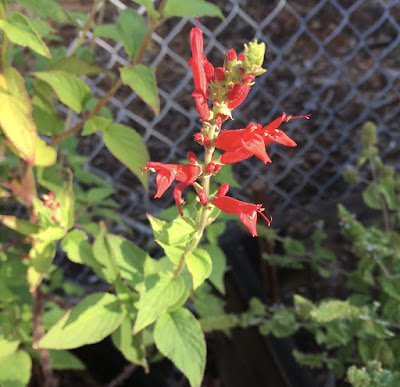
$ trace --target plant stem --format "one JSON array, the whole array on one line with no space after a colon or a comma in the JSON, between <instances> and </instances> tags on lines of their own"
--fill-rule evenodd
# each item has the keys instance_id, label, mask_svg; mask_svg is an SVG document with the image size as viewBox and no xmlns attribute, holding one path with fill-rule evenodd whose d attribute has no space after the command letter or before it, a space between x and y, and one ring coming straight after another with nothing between
<instances>
[{"instance_id":1,"label":"plant stem","mask_svg":"<svg viewBox=\"0 0 400 387\"><path fill-rule=\"evenodd\" d=\"M84 25L80 35L76 42L68 53L67 56L68 57L72 56L75 52L82 44L84 41L86 37L86 33L87 33L94 19L99 2L98 0L94 1L90 14L87 20Z\"/></svg>"},{"instance_id":2,"label":"plant stem","mask_svg":"<svg viewBox=\"0 0 400 387\"><path fill-rule=\"evenodd\" d=\"M57 381L54 376L53 371L51 367L51 360L47 349L38 347L38 344L44 333L42 322L42 299L40 290L37 287L32 294L33 298L33 302L32 311L33 317L32 321L33 325L33 346L37 351L40 357L41 363L44 379L44 387L55 387L58 385Z\"/></svg>"},{"instance_id":3,"label":"plant stem","mask_svg":"<svg viewBox=\"0 0 400 387\"><path fill-rule=\"evenodd\" d=\"M69 129L59 136L54 138L49 144L51 146L57 145L67 139L71 135L79 131L89 119L93 118L105 105L110 99L118 90L123 84L120 77L115 84L111 88L107 93L98 103L92 111L87 117L81 119L76 125ZM162 22L162 18L161 20L150 19L147 31L141 46L137 55L131 66L134 66L141 63L146 52L153 32L158 25ZM163 0L159 7L158 12L161 14L166 5L168 0Z\"/></svg>"},{"instance_id":4,"label":"plant stem","mask_svg":"<svg viewBox=\"0 0 400 387\"><path fill-rule=\"evenodd\" d=\"M182 254L178 265L174 272L175 276L179 275L183 268L185 264L185 258L188 253L190 253L196 249L203 235L205 227L206 227L209 213L208 201L205 206L202 207L201 212L200 219L198 224L197 229L190 244L186 248ZM209 147L205 147L204 168L204 174L207 165L212 161L212 157L215 149L214 145ZM210 179L211 175L205 174L202 180L202 188L207 198L209 197L210 189ZM208 135L210 139L214 139L215 130L216 126L211 126Z\"/></svg>"},{"instance_id":5,"label":"plant stem","mask_svg":"<svg viewBox=\"0 0 400 387\"><path fill-rule=\"evenodd\" d=\"M4 75L4 73L7 67L7 56L6 58L7 50L7 43L8 43L6 34L3 29L2 34L1 48L0 57L0 61L1 71ZM0 20L6 20L6 11L3 5L0 1Z\"/></svg>"}]
</instances>

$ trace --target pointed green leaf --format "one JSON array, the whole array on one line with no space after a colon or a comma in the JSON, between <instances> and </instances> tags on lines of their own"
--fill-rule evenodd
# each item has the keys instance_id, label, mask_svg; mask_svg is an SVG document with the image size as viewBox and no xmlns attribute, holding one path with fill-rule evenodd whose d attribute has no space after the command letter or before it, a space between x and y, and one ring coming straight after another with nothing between
<instances>
[{"instance_id":1,"label":"pointed green leaf","mask_svg":"<svg viewBox=\"0 0 400 387\"><path fill-rule=\"evenodd\" d=\"M190 223L179 217L170 222L164 221L151 216L152 215L147 215L154 233L154 236L157 242L160 242L164 245L168 245L172 246L181 245L190 241L195 231L194 226Z\"/></svg>"},{"instance_id":2,"label":"pointed green leaf","mask_svg":"<svg viewBox=\"0 0 400 387\"><path fill-rule=\"evenodd\" d=\"M138 312L133 331L135 334L152 323L170 306L176 303L180 298L185 289L184 280L178 276L171 276L166 274L158 273L149 276L145 278L143 290L137 306L138 308Z\"/></svg>"},{"instance_id":3,"label":"pointed green leaf","mask_svg":"<svg viewBox=\"0 0 400 387\"><path fill-rule=\"evenodd\" d=\"M0 338L0 363L5 358L16 352L20 343L21 342L15 339L8 340L4 338Z\"/></svg>"},{"instance_id":4,"label":"pointed green leaf","mask_svg":"<svg viewBox=\"0 0 400 387\"><path fill-rule=\"evenodd\" d=\"M185 0L168 0L167 4L164 10L164 16L167 17L177 16L180 17L215 16L220 18L224 21L224 17L220 9L215 5L209 2L202 0L193 0L189 1Z\"/></svg>"},{"instance_id":5,"label":"pointed green leaf","mask_svg":"<svg viewBox=\"0 0 400 387\"><path fill-rule=\"evenodd\" d=\"M113 124L103 129L104 138L104 142L108 149L116 158L130 169L139 179L146 189L148 188L148 181L147 183L148 176L142 174L139 166L145 166L149 158L147 149L140 135L133 129L121 124Z\"/></svg>"},{"instance_id":6,"label":"pointed green leaf","mask_svg":"<svg viewBox=\"0 0 400 387\"><path fill-rule=\"evenodd\" d=\"M12 42L18 45L23 46L27 46L40 55L50 58L52 57L48 48L38 33L28 19L22 14L18 12L15 12L5 20L0 20L0 27L6 34L8 39Z\"/></svg>"},{"instance_id":7,"label":"pointed green leaf","mask_svg":"<svg viewBox=\"0 0 400 387\"><path fill-rule=\"evenodd\" d=\"M195 318L189 310L183 308L172 313L166 313L159 318L156 323L154 333L154 340L159 351L167 357L186 375L189 380L191 387L199 387L202 381L206 362L206 345L203 333L200 324Z\"/></svg>"},{"instance_id":8,"label":"pointed green leaf","mask_svg":"<svg viewBox=\"0 0 400 387\"><path fill-rule=\"evenodd\" d=\"M32 105L25 89L23 77L14 69L10 68L5 71L5 75L0 74L0 125L3 131L13 145L22 156L30 165L34 165L35 151L35 146L37 138L37 130L32 117Z\"/></svg>"},{"instance_id":9,"label":"pointed green leaf","mask_svg":"<svg viewBox=\"0 0 400 387\"><path fill-rule=\"evenodd\" d=\"M112 335L112 340L115 346L120 350L127 360L135 364L142 365L146 370L148 367L143 339L143 332L140 332L132 336L132 323L131 319L126 315L120 326Z\"/></svg>"},{"instance_id":10,"label":"pointed green leaf","mask_svg":"<svg viewBox=\"0 0 400 387\"><path fill-rule=\"evenodd\" d=\"M212 262L212 271L209 277L210 281L221 294L225 294L224 276L226 269L226 257L223 251L217 245L213 245L207 244L209 245L203 245L202 248L203 250L207 251L211 258Z\"/></svg>"},{"instance_id":11,"label":"pointed green leaf","mask_svg":"<svg viewBox=\"0 0 400 387\"><path fill-rule=\"evenodd\" d=\"M157 88L157 84L155 76L155 68L150 68L144 65L137 65L132 68L126 67L120 68L121 77L124 84L130 86L135 93L153 110L156 115L158 115L160 111L160 103Z\"/></svg>"},{"instance_id":12,"label":"pointed green leaf","mask_svg":"<svg viewBox=\"0 0 400 387\"><path fill-rule=\"evenodd\" d=\"M209 254L206 250L198 248L191 253L186 254L185 259L187 265L190 273L192 274L193 280L193 289L195 289L203 283L205 279L207 279L211 273L212 269L212 263L211 258Z\"/></svg>"},{"instance_id":13,"label":"pointed green leaf","mask_svg":"<svg viewBox=\"0 0 400 387\"><path fill-rule=\"evenodd\" d=\"M24 351L18 351L7 357L0 362L0 385L3 387L25 387L28 383L30 379L31 375L32 362L30 356Z\"/></svg>"},{"instance_id":14,"label":"pointed green leaf","mask_svg":"<svg viewBox=\"0 0 400 387\"><path fill-rule=\"evenodd\" d=\"M83 80L72 74L63 71L53 70L54 71L38 72L33 73L34 76L50 85L62 103L63 103L78 113L81 113L86 103L91 96L91 92L89 87Z\"/></svg>"},{"instance_id":15,"label":"pointed green leaf","mask_svg":"<svg viewBox=\"0 0 400 387\"><path fill-rule=\"evenodd\" d=\"M117 329L125 315L116 296L108 293L96 293L86 297L77 305L71 310L66 313L45 335L39 343L39 347L54 349L70 349L98 342L105 338Z\"/></svg>"},{"instance_id":16,"label":"pointed green leaf","mask_svg":"<svg viewBox=\"0 0 400 387\"><path fill-rule=\"evenodd\" d=\"M142 16L136 11L130 8L126 8L125 10L119 10L119 18L117 23L122 34L118 40L122 40L125 50L129 56L133 59L135 58L143 42L147 29Z\"/></svg>"}]
</instances>

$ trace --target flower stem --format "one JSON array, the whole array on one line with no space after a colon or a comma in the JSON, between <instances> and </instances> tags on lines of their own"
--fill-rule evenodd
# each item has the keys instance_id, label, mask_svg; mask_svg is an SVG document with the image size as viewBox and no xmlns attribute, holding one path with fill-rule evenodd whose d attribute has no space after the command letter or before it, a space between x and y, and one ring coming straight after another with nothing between
<instances>
[{"instance_id":1,"label":"flower stem","mask_svg":"<svg viewBox=\"0 0 400 387\"><path fill-rule=\"evenodd\" d=\"M185 264L185 258L187 254L193 252L197 247L202 238L207 223L209 212L208 201L207 204L201 208L201 213L199 222L197 226L197 230L194 235L192 240L183 252L178 265L174 272L175 276L179 275L183 268ZM212 161L212 157L215 149L214 145L209 147L205 147L204 168L204 174L206 166ZM210 189L210 179L211 175L205 174L202 180L202 188L207 198L209 197ZM213 139L215 132L215 126L211 126L208 135L210 139Z\"/></svg>"}]
</instances>

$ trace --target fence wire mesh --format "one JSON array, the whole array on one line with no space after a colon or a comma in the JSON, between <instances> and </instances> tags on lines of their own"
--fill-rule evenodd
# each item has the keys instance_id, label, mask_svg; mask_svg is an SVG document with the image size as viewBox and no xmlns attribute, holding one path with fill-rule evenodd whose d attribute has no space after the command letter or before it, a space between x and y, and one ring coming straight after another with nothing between
<instances>
[{"instance_id":1,"label":"fence wire mesh","mask_svg":"<svg viewBox=\"0 0 400 387\"><path fill-rule=\"evenodd\" d=\"M379 145L384 159L398 167L400 163L399 141L400 97L400 2L384 0L344 0L296 1L229 0L212 2L220 6L226 19L202 18L200 26L204 32L205 52L211 62L223 64L223 51L233 48L239 52L243 49L243 44L254 39L265 42L267 47L265 62L268 72L258 78L247 99L234 113L234 119L224 128L242 128L250 121L267 124L283 112L295 115L312 114L311 120L293 120L283 128L299 145L293 149L276 145L269 146L268 152L273 162L265 166L258 160L249 159L233 167L235 176L244 190L233 190L233 194L242 199L251 195L251 186L256 181L265 183L270 205L269 211L275 216L292 207L299 207L330 198L342 198L351 190L341 177L344 166L354 162L360 150L360 129L365 121L372 120L378 125ZM110 106L118 121L135 128L144 138L153 161L178 162L190 150L200 155L201 148L193 141L193 135L199 126L197 113L191 97L193 86L191 71L187 64L190 55L189 32L195 23L194 19L173 19L169 20L156 30L151 48L144 61L148 65L157 66L156 74L161 104L161 113L157 116L129 89L124 87L111 99ZM170 197L154 200L151 193L155 192L154 175L150 179L150 194L143 189L138 180L107 151L100 136L95 142L92 137L82 140L79 151L88 156L86 167L100 174L113 184L117 191L121 219L143 237L151 232L143 215L148 212L154 214L171 203ZM111 46L110 41L94 38L97 56L112 70L127 63L121 42ZM101 75L90 81L94 94L104 95L108 85L107 76ZM133 4L111 0L106 13L107 22L115 21L118 15L116 10Z\"/></svg>"}]
</instances>

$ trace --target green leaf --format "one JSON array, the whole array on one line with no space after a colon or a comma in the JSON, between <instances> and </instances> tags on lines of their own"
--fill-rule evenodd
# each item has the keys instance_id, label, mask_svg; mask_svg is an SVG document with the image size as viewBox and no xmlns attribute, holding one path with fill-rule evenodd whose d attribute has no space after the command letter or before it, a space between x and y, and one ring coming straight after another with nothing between
<instances>
[{"instance_id":1,"label":"green leaf","mask_svg":"<svg viewBox=\"0 0 400 387\"><path fill-rule=\"evenodd\" d=\"M35 94L32 100L32 115L37 128L39 132L45 135L50 136L59 135L63 131L64 125L62 119L58 115L56 109L52 103L46 99L37 94Z\"/></svg>"},{"instance_id":2,"label":"green leaf","mask_svg":"<svg viewBox=\"0 0 400 387\"><path fill-rule=\"evenodd\" d=\"M127 360L132 363L142 365L147 371L148 367L146 357L146 353L143 340L143 332L139 332L132 336L132 323L131 319L126 315L120 326L117 330L113 332L112 336L112 340L114 344L122 353Z\"/></svg>"},{"instance_id":3,"label":"green leaf","mask_svg":"<svg viewBox=\"0 0 400 387\"><path fill-rule=\"evenodd\" d=\"M18 351L0 361L0 383L2 387L25 387L28 383L30 379L31 375L32 362L30 356L24 351Z\"/></svg>"},{"instance_id":4,"label":"green leaf","mask_svg":"<svg viewBox=\"0 0 400 387\"><path fill-rule=\"evenodd\" d=\"M35 166L46 167L53 165L56 161L57 157L57 153L53 147L47 145L45 141L41 138L37 138L36 144L35 155Z\"/></svg>"},{"instance_id":5,"label":"green leaf","mask_svg":"<svg viewBox=\"0 0 400 387\"><path fill-rule=\"evenodd\" d=\"M152 1L150 0L131 0L134 2L145 7L148 13L151 17L155 18L159 17L159 13L154 9L154 5Z\"/></svg>"},{"instance_id":6,"label":"green leaf","mask_svg":"<svg viewBox=\"0 0 400 387\"><path fill-rule=\"evenodd\" d=\"M310 315L314 321L322 323L342 318L352 318L357 317L361 309L352 305L347 301L335 300L331 300L323 302L316 308L310 312Z\"/></svg>"},{"instance_id":7,"label":"green leaf","mask_svg":"<svg viewBox=\"0 0 400 387\"><path fill-rule=\"evenodd\" d=\"M84 364L80 359L70 352L66 350L49 350L49 353L51 361L51 365L54 370L85 370L86 368Z\"/></svg>"},{"instance_id":8,"label":"green leaf","mask_svg":"<svg viewBox=\"0 0 400 387\"><path fill-rule=\"evenodd\" d=\"M125 50L130 57L134 59L139 51L145 37L147 28L142 16L136 11L130 8L126 8L125 10L119 10L119 17L117 23L122 34L118 40L122 40Z\"/></svg>"},{"instance_id":9,"label":"green leaf","mask_svg":"<svg viewBox=\"0 0 400 387\"><path fill-rule=\"evenodd\" d=\"M294 316L289 310L280 310L282 311L275 312L272 319L271 331L273 335L279 338L287 337L295 333L298 328L298 325Z\"/></svg>"},{"instance_id":10,"label":"green leaf","mask_svg":"<svg viewBox=\"0 0 400 387\"><path fill-rule=\"evenodd\" d=\"M157 84L155 76L155 68L151 68L144 65L137 65L132 68L126 67L120 68L121 77L124 84L130 86L135 93L153 110L156 115L158 115L160 111L160 103L157 88Z\"/></svg>"},{"instance_id":11,"label":"green leaf","mask_svg":"<svg viewBox=\"0 0 400 387\"><path fill-rule=\"evenodd\" d=\"M15 339L8 340L4 338L0 338L0 365L2 361L2 360L16 352L20 343L20 341Z\"/></svg>"},{"instance_id":12,"label":"green leaf","mask_svg":"<svg viewBox=\"0 0 400 387\"><path fill-rule=\"evenodd\" d=\"M100 269L100 265L96 261L92 251L92 248L88 241L88 237L84 231L78 229L74 229L69 232L61 241L61 247L71 261L80 264L85 264L91 266L97 273L96 267Z\"/></svg>"},{"instance_id":13,"label":"green leaf","mask_svg":"<svg viewBox=\"0 0 400 387\"><path fill-rule=\"evenodd\" d=\"M82 80L76 76L65 71L53 70L54 71L38 72L33 73L34 76L50 85L51 87L57 95L61 102L76 112L81 113L87 101L91 96L91 92L89 86Z\"/></svg>"},{"instance_id":14,"label":"green leaf","mask_svg":"<svg viewBox=\"0 0 400 387\"><path fill-rule=\"evenodd\" d=\"M93 253L96 261L101 265L100 274L105 280L111 283L115 282L115 281L118 276L118 269L114 257L111 252L107 244L106 236L107 230L104 224L100 222L100 231L97 235L94 242L93 247Z\"/></svg>"},{"instance_id":15,"label":"green leaf","mask_svg":"<svg viewBox=\"0 0 400 387\"><path fill-rule=\"evenodd\" d=\"M39 347L54 349L70 349L89 344L97 343L116 330L122 321L124 314L120 304L116 296L108 293L96 293L86 297L77 305L71 310L66 313L46 334L39 342Z\"/></svg>"},{"instance_id":16,"label":"green leaf","mask_svg":"<svg viewBox=\"0 0 400 387\"><path fill-rule=\"evenodd\" d=\"M35 146L37 138L37 130L32 117L32 106L31 101L26 92L22 76L14 68L8 68L4 75L0 74L0 125L3 131L13 145L22 156L30 165L34 165L35 153Z\"/></svg>"},{"instance_id":17,"label":"green leaf","mask_svg":"<svg viewBox=\"0 0 400 387\"><path fill-rule=\"evenodd\" d=\"M133 129L121 124L113 124L103 129L103 134L104 142L109 151L121 162L131 170L131 172L135 174L147 190L148 188L148 175L143 175L139 167L140 165L144 166L149 159L148 151L140 135Z\"/></svg>"},{"instance_id":18,"label":"green leaf","mask_svg":"<svg viewBox=\"0 0 400 387\"><path fill-rule=\"evenodd\" d=\"M302 242L293 239L289 237L285 237L283 244L285 251L288 255L299 256L303 256L307 253L306 252L305 248Z\"/></svg>"},{"instance_id":19,"label":"green leaf","mask_svg":"<svg viewBox=\"0 0 400 387\"><path fill-rule=\"evenodd\" d=\"M229 165L223 165L221 169L215 177L215 180L221 184L224 183L228 183L230 187L239 188L241 188L241 186L238 182L234 176L233 172L232 165L228 164ZM214 153L218 155L218 152Z\"/></svg>"},{"instance_id":20,"label":"green leaf","mask_svg":"<svg viewBox=\"0 0 400 387\"><path fill-rule=\"evenodd\" d=\"M152 215L147 215L154 233L155 239L163 244L173 246L181 245L190 241L195 231L194 226L183 219L179 217L175 219L171 222L166 222L151 216Z\"/></svg>"},{"instance_id":21,"label":"green leaf","mask_svg":"<svg viewBox=\"0 0 400 387\"><path fill-rule=\"evenodd\" d=\"M191 253L186 253L185 260L189 271L192 275L193 279L193 288L194 290L200 286L209 276L212 270L212 263L211 258L209 254L206 250L198 248Z\"/></svg>"},{"instance_id":22,"label":"green leaf","mask_svg":"<svg viewBox=\"0 0 400 387\"><path fill-rule=\"evenodd\" d=\"M0 20L0 27L6 34L8 39L12 42L18 45L22 46L26 46L44 57L51 58L50 52L48 48L36 30L27 18L22 14L18 12L14 12L5 20Z\"/></svg>"},{"instance_id":23,"label":"green leaf","mask_svg":"<svg viewBox=\"0 0 400 387\"><path fill-rule=\"evenodd\" d=\"M154 337L156 345L160 352L170 359L187 377L192 387L199 387L203 378L206 360L206 345L200 324L195 318L189 310L183 308L171 313L167 313L161 316L156 323L154 331Z\"/></svg>"},{"instance_id":24,"label":"green leaf","mask_svg":"<svg viewBox=\"0 0 400 387\"><path fill-rule=\"evenodd\" d=\"M203 245L202 248L207 251L211 258L212 262L212 271L209 277L210 281L220 293L224 295L225 293L224 277L226 269L226 257L223 251L216 245Z\"/></svg>"},{"instance_id":25,"label":"green leaf","mask_svg":"<svg viewBox=\"0 0 400 387\"><path fill-rule=\"evenodd\" d=\"M158 273L146 277L144 283L144 288L141 292L141 296L138 303L138 313L133 330L134 334L152 323L170 306L174 304L178 301L185 289L184 280L179 276L171 276L166 274Z\"/></svg>"},{"instance_id":26,"label":"green leaf","mask_svg":"<svg viewBox=\"0 0 400 387\"><path fill-rule=\"evenodd\" d=\"M30 10L37 15L45 19L49 18L62 23L71 21L67 14L64 10L56 1L52 0L18 0L18 3L22 5L25 8Z\"/></svg>"},{"instance_id":27,"label":"green leaf","mask_svg":"<svg viewBox=\"0 0 400 387\"><path fill-rule=\"evenodd\" d=\"M226 223L222 222L215 222L206 227L206 233L208 241L213 245L218 245L218 237L222 235L224 232L226 228Z\"/></svg>"},{"instance_id":28,"label":"green leaf","mask_svg":"<svg viewBox=\"0 0 400 387\"><path fill-rule=\"evenodd\" d=\"M30 285L30 290L33 291L39 286L43 278L48 274L51 267L51 264L56 252L56 246L55 242L51 241L41 241L36 243L32 248L29 253L30 261L30 266L28 269L27 277Z\"/></svg>"},{"instance_id":29,"label":"green leaf","mask_svg":"<svg viewBox=\"0 0 400 387\"><path fill-rule=\"evenodd\" d=\"M20 219L15 216L11 215L0 215L0 220L3 224L9 228L14 230L24 235L29 236L30 236L39 232L40 228L37 224L34 224L26 220L24 220Z\"/></svg>"},{"instance_id":30,"label":"green leaf","mask_svg":"<svg viewBox=\"0 0 400 387\"><path fill-rule=\"evenodd\" d=\"M86 136L94 133L98 130L105 130L112 124L112 120L111 119L99 116L95 116L85 122L84 128L82 132L82 136Z\"/></svg>"},{"instance_id":31,"label":"green leaf","mask_svg":"<svg viewBox=\"0 0 400 387\"><path fill-rule=\"evenodd\" d=\"M215 5L211 3L207 2L203 0L193 0L189 1L185 0L168 0L167 4L164 10L164 17L170 17L174 16L183 17L211 16L211 17L215 16L220 18L223 20L225 19L220 9Z\"/></svg>"},{"instance_id":32,"label":"green leaf","mask_svg":"<svg viewBox=\"0 0 400 387\"><path fill-rule=\"evenodd\" d=\"M304 353L299 351L295 349L292 353L297 362L302 365L313 368L320 368L324 365L324 361L327 357L327 353L326 352L318 353Z\"/></svg>"},{"instance_id":33,"label":"green leaf","mask_svg":"<svg viewBox=\"0 0 400 387\"><path fill-rule=\"evenodd\" d=\"M70 57L65 57L58 60L58 61L54 62L49 66L48 70L56 70L65 72L79 76L80 75L90 76L97 75L105 71L100 67L96 65L92 64L85 60L76 56L68 56Z\"/></svg>"},{"instance_id":34,"label":"green leaf","mask_svg":"<svg viewBox=\"0 0 400 387\"><path fill-rule=\"evenodd\" d=\"M311 301L300 295L296 294L295 294L293 298L296 313L303 319L308 319L310 316L311 311L315 308Z\"/></svg>"},{"instance_id":35,"label":"green leaf","mask_svg":"<svg viewBox=\"0 0 400 387\"><path fill-rule=\"evenodd\" d=\"M146 259L150 259L150 255L136 245L123 237L111 234L107 234L106 237L107 243L120 272L121 277L124 279L134 288L144 280L144 264Z\"/></svg>"}]
</instances>

